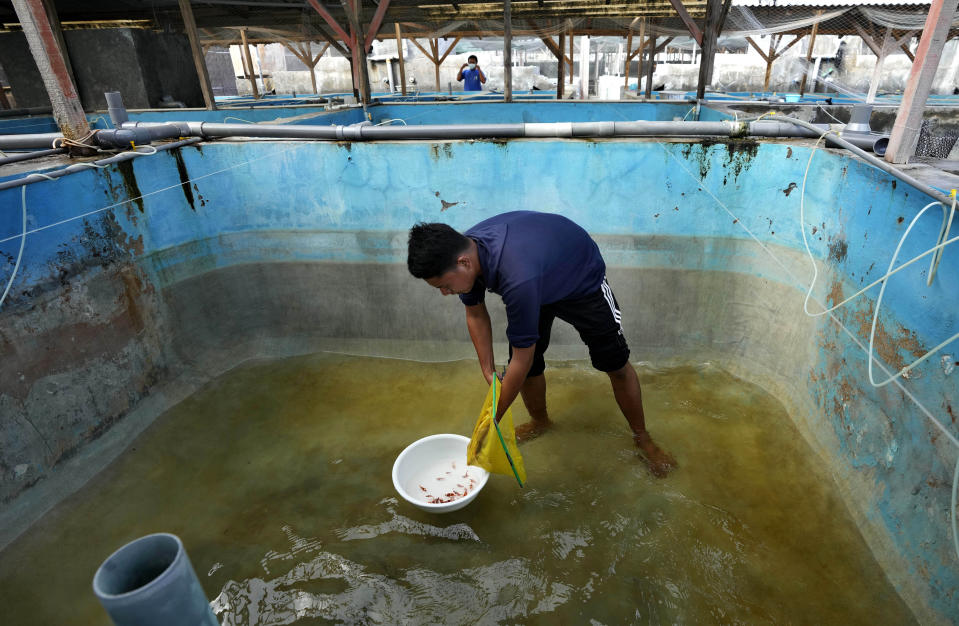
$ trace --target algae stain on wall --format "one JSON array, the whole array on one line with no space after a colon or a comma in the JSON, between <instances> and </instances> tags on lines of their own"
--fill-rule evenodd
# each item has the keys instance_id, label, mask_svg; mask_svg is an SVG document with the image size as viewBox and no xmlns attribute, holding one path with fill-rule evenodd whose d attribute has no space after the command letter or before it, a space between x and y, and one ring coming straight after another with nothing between
<instances>
[{"instance_id":1,"label":"algae stain on wall","mask_svg":"<svg viewBox=\"0 0 959 626\"><path fill-rule=\"evenodd\" d=\"M753 140L739 139L708 139L694 142L686 143L681 150L684 158L688 161L695 161L699 174L700 180L705 180L716 161L721 149L717 146L725 147L725 154L720 163L724 174L723 179L723 185L727 184L730 174L735 182L742 172L750 168L758 155L759 143Z\"/></svg>"}]
</instances>

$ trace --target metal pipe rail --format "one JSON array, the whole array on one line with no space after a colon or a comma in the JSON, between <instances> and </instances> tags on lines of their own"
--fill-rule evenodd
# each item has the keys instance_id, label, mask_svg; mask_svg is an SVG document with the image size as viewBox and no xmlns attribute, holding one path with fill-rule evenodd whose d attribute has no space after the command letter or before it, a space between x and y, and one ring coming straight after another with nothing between
<instances>
[{"instance_id":1,"label":"metal pipe rail","mask_svg":"<svg viewBox=\"0 0 959 626\"><path fill-rule=\"evenodd\" d=\"M378 126L359 124L346 126L326 125L238 124L200 122L170 122L164 123L122 122L119 128L97 131L91 140L103 147L125 147L131 144L142 145L152 141L185 137L221 138L232 137L309 139L338 141L525 138L665 137L817 137L831 128L827 125L813 125L798 128L794 123L769 120L747 122L729 121L704 122L700 121L634 121L435 125L401 126ZM0 135L0 149L48 148L60 134L45 133L37 135ZM883 135L854 134L847 137L847 141L861 147L881 152L887 140ZM826 142L837 147L845 145L830 135Z\"/></svg>"},{"instance_id":2,"label":"metal pipe rail","mask_svg":"<svg viewBox=\"0 0 959 626\"><path fill-rule=\"evenodd\" d=\"M89 169L91 167L101 167L139 157L154 154L154 152L142 152L129 151L107 158L91 162L79 163L48 172L29 174L23 177L8 181L0 182L0 190L19 187L51 178L57 178ZM200 142L201 138L190 138L184 140L160 145L155 147L155 152L164 151Z\"/></svg>"},{"instance_id":3,"label":"metal pipe rail","mask_svg":"<svg viewBox=\"0 0 959 626\"><path fill-rule=\"evenodd\" d=\"M345 126L307 125L231 124L203 122L173 122L161 123L127 122L121 124L121 130L148 132L155 138L171 138L181 136L200 136L208 138L237 137L266 138L286 138L359 141L368 140L412 139L572 138L619 137L696 137L713 136L738 138L755 137L817 137L831 128L827 125L815 125L814 129L798 128L792 124L769 120L759 120L748 122L726 121L707 122L689 121L621 121L490 124L383 126L360 124ZM883 136L869 136L862 143L870 147Z\"/></svg>"},{"instance_id":4,"label":"metal pipe rail","mask_svg":"<svg viewBox=\"0 0 959 626\"><path fill-rule=\"evenodd\" d=\"M0 166L47 156L66 153L68 149L64 148L51 149L34 151L8 156L0 159Z\"/></svg>"},{"instance_id":5,"label":"metal pipe rail","mask_svg":"<svg viewBox=\"0 0 959 626\"><path fill-rule=\"evenodd\" d=\"M813 124L785 116L777 116L777 120L730 121L625 121L488 124L397 126L376 126L365 123L346 126L314 125L232 124L184 121L161 123L121 122L119 128L96 131L92 140L105 147L113 148L147 144L153 141L189 137L213 139L235 137L345 141L467 139L644 137L789 137L818 138L832 129L829 125ZM848 149L871 164L936 199L945 200L944 194L906 174L882 160L865 152L864 148L883 154L888 137L855 132L841 137L838 131L825 136L826 145ZM48 147L58 135L54 132L37 135L0 135L0 149ZM114 162L107 158L104 163Z\"/></svg>"}]
</instances>

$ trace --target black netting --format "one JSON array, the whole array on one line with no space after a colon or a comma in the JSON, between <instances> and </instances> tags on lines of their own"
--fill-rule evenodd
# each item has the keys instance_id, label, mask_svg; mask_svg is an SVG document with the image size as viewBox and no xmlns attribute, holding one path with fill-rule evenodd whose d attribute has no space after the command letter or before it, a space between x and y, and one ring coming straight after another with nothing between
<instances>
[{"instance_id":1,"label":"black netting","mask_svg":"<svg viewBox=\"0 0 959 626\"><path fill-rule=\"evenodd\" d=\"M916 151L916 156L943 159L947 158L955 145L959 134L959 130L952 128L944 128L940 126L933 120L924 120L921 126Z\"/></svg>"}]
</instances>

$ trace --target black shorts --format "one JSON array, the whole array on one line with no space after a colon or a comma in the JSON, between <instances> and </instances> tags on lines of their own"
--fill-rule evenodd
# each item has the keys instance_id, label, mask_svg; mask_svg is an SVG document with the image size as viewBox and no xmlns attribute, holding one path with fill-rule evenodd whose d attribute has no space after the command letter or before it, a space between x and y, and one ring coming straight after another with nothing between
<instances>
[{"instance_id":1,"label":"black shorts","mask_svg":"<svg viewBox=\"0 0 959 626\"><path fill-rule=\"evenodd\" d=\"M568 322L577 330L581 338L588 348L593 367L604 372L616 371L627 364L630 352L622 330L620 313L617 302L605 278L600 288L594 292L586 296L562 300L541 307L538 328L539 338L535 345L534 359L527 377L542 375L545 369L544 354L549 345L552 324L555 318ZM510 357L512 357L512 346L510 346Z\"/></svg>"}]
</instances>

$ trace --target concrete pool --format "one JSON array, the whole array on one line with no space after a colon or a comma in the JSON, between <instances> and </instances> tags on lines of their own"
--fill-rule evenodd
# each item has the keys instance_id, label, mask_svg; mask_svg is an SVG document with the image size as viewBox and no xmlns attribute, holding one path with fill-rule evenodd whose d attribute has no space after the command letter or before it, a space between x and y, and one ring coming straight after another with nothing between
<instances>
[{"instance_id":1,"label":"concrete pool","mask_svg":"<svg viewBox=\"0 0 959 626\"><path fill-rule=\"evenodd\" d=\"M803 298L813 276L799 224L800 191L812 141L534 140L422 142L357 143L268 141L203 144L26 187L28 231L22 265L0 317L5 356L0 365L0 411L3 415L3 545L8 545L35 520L117 457L152 420L205 384L249 359L286 357L328 351L444 362L472 356L458 308L408 277L405 267L405 230L417 220L445 221L460 229L505 209L560 212L586 227L603 249L635 359L668 368L708 362L775 397L817 460L876 562L918 622L948 622L959 612L959 563L952 549L949 506L955 448L918 405L952 429L957 386L950 349L914 369L901 386L871 387L865 350L875 307L875 290L836 311L835 320L803 314ZM832 306L884 274L899 239L927 197L841 151L820 150L813 161L805 196L805 231L820 268L814 299ZM896 275L887 286L876 334L876 356L895 372L956 331L958 295L951 286L959 261L948 249L930 288L921 262ZM8 277L19 247L21 190L0 190L0 267ZM917 223L903 247L904 260L927 250L939 235L939 211ZM554 359L582 359L576 334L557 327L549 355ZM494 323L502 336L503 311L494 309ZM103 547L104 557L123 542Z\"/></svg>"}]
</instances>

